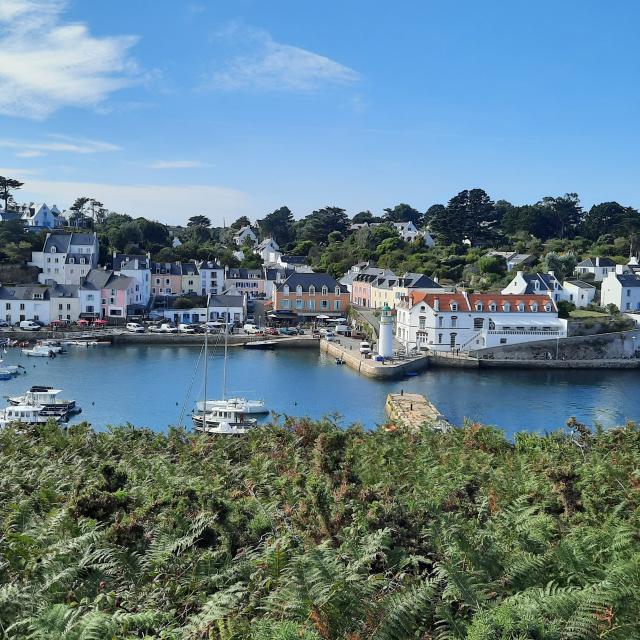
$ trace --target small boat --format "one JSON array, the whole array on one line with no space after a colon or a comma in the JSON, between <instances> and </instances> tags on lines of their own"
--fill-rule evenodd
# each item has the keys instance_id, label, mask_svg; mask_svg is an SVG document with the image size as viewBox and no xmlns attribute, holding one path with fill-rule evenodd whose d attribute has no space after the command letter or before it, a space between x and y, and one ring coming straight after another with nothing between
<instances>
[{"instance_id":1,"label":"small boat","mask_svg":"<svg viewBox=\"0 0 640 640\"><path fill-rule=\"evenodd\" d=\"M4 370L0 369L0 380L7 380L11 379L13 374L12 374L6 370Z\"/></svg>"},{"instance_id":2,"label":"small boat","mask_svg":"<svg viewBox=\"0 0 640 640\"><path fill-rule=\"evenodd\" d=\"M7 398L10 405L15 406L38 406L42 407L44 415L56 416L65 420L70 416L81 412L81 409L74 400L65 400L58 397L62 390L46 386L33 386L24 395L18 396L11 396Z\"/></svg>"},{"instance_id":3,"label":"small boat","mask_svg":"<svg viewBox=\"0 0 640 640\"><path fill-rule=\"evenodd\" d=\"M341 365L345 364L345 360L341 358L336 358L336 363L337 365Z\"/></svg>"},{"instance_id":4,"label":"small boat","mask_svg":"<svg viewBox=\"0 0 640 640\"><path fill-rule=\"evenodd\" d=\"M11 375L15 375L19 373L19 372L22 367L18 365L10 365L4 364L4 360L0 359L0 371L8 373Z\"/></svg>"},{"instance_id":5,"label":"small boat","mask_svg":"<svg viewBox=\"0 0 640 640\"><path fill-rule=\"evenodd\" d=\"M242 435L247 433L251 429L257 426L257 421L254 419L246 419L241 411L233 410L228 409L217 409L199 414L193 414L192 418L196 431L209 434L236 435Z\"/></svg>"},{"instance_id":6,"label":"small boat","mask_svg":"<svg viewBox=\"0 0 640 640\"><path fill-rule=\"evenodd\" d=\"M17 405L15 406L9 406L0 412L0 427L4 427L11 423L39 424L48 422L50 420L57 422L61 419L54 415L48 414L42 406L36 405Z\"/></svg>"},{"instance_id":7,"label":"small boat","mask_svg":"<svg viewBox=\"0 0 640 640\"><path fill-rule=\"evenodd\" d=\"M43 346L49 348L53 353L58 354L62 353L64 350L63 346L61 342L56 340L43 340L38 343L38 346Z\"/></svg>"},{"instance_id":8,"label":"small boat","mask_svg":"<svg viewBox=\"0 0 640 640\"><path fill-rule=\"evenodd\" d=\"M249 400L242 398L231 398L226 400L218 400L198 401L196 404L196 409L199 414L206 410L207 412L218 409L225 409L234 410L246 414L262 415L270 413L265 406L264 401L260 400Z\"/></svg>"},{"instance_id":9,"label":"small boat","mask_svg":"<svg viewBox=\"0 0 640 640\"><path fill-rule=\"evenodd\" d=\"M32 357L54 357L55 355L51 348L44 345L35 345L32 349L24 348L21 350L22 354Z\"/></svg>"},{"instance_id":10,"label":"small boat","mask_svg":"<svg viewBox=\"0 0 640 640\"><path fill-rule=\"evenodd\" d=\"M266 350L273 349L278 342L277 340L260 340L262 341L247 342L243 345L245 349L251 349Z\"/></svg>"}]
</instances>

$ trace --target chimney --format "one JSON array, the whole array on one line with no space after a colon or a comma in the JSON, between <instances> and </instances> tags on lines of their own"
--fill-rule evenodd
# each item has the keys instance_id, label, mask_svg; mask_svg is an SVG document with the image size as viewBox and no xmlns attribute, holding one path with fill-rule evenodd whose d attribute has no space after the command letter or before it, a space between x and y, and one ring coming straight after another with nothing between
<instances>
[{"instance_id":1,"label":"chimney","mask_svg":"<svg viewBox=\"0 0 640 640\"><path fill-rule=\"evenodd\" d=\"M517 271L517 277L522 278L523 278L524 272L522 271Z\"/></svg>"},{"instance_id":2,"label":"chimney","mask_svg":"<svg viewBox=\"0 0 640 640\"><path fill-rule=\"evenodd\" d=\"M434 301L433 307L434 311L439 311L440 309L440 302L438 298L435 298Z\"/></svg>"},{"instance_id":3,"label":"chimney","mask_svg":"<svg viewBox=\"0 0 640 640\"><path fill-rule=\"evenodd\" d=\"M600 266L600 257L596 257L595 262L595 266L598 267Z\"/></svg>"},{"instance_id":4,"label":"chimney","mask_svg":"<svg viewBox=\"0 0 640 640\"><path fill-rule=\"evenodd\" d=\"M548 275L555 277L555 274L553 270L549 270L551 271L548 271Z\"/></svg>"}]
</instances>

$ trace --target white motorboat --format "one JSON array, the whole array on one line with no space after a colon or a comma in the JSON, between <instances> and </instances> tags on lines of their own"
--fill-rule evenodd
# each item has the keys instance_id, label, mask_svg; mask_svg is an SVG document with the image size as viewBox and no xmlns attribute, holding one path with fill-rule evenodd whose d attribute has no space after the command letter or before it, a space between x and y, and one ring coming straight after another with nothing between
<instances>
[{"instance_id":1,"label":"white motorboat","mask_svg":"<svg viewBox=\"0 0 640 640\"><path fill-rule=\"evenodd\" d=\"M10 405L17 406L41 406L44 414L55 416L65 420L70 416L81 412L81 409L74 400L66 400L58 397L62 390L44 386L33 386L24 395L18 396L10 396L7 398Z\"/></svg>"},{"instance_id":2,"label":"white motorboat","mask_svg":"<svg viewBox=\"0 0 640 640\"><path fill-rule=\"evenodd\" d=\"M38 343L38 346L48 347L53 353L58 354L62 353L64 350L63 345L59 341L55 340L43 340Z\"/></svg>"},{"instance_id":3,"label":"white motorboat","mask_svg":"<svg viewBox=\"0 0 640 640\"><path fill-rule=\"evenodd\" d=\"M247 418L245 408L249 407L250 402L240 398L227 399L226 395L227 385L228 331L226 329L224 343L224 360L223 371L222 400L207 401L208 349L208 332L205 332L204 349L204 400L196 403L197 411L192 414L192 418L196 431L210 434L241 435L246 433L257 425L257 421L251 418ZM264 403L257 401L252 401L253 413L264 413ZM207 299L206 315L209 316L210 295ZM254 411L262 405L262 411Z\"/></svg>"},{"instance_id":4,"label":"white motorboat","mask_svg":"<svg viewBox=\"0 0 640 640\"><path fill-rule=\"evenodd\" d=\"M238 435L246 434L249 430L257 425L256 419L247 419L240 411L225 409L216 409L199 414L193 414L192 417L196 431L203 433L215 434Z\"/></svg>"},{"instance_id":5,"label":"white motorboat","mask_svg":"<svg viewBox=\"0 0 640 640\"><path fill-rule=\"evenodd\" d=\"M17 365L10 365L4 364L4 360L0 359L0 371L2 371L11 374L9 375L14 375L18 373L19 373L20 367Z\"/></svg>"},{"instance_id":6,"label":"white motorboat","mask_svg":"<svg viewBox=\"0 0 640 640\"><path fill-rule=\"evenodd\" d=\"M18 405L16 406L9 406L0 412L0 427L4 427L11 423L39 424L48 422L50 420L57 422L61 419L57 416L48 414L42 406L38 405Z\"/></svg>"},{"instance_id":7,"label":"white motorboat","mask_svg":"<svg viewBox=\"0 0 640 640\"><path fill-rule=\"evenodd\" d=\"M206 401L206 406L204 401L197 401L196 408L199 413L206 411L210 411L218 409L225 409L236 410L244 414L249 415L253 414L258 415L268 414L269 410L265 406L264 401L260 400L247 400L243 398L230 398L226 400L210 400Z\"/></svg>"},{"instance_id":8,"label":"white motorboat","mask_svg":"<svg viewBox=\"0 0 640 640\"><path fill-rule=\"evenodd\" d=\"M52 357L56 354L50 349L52 348L42 345L36 345L30 349L21 349L22 354L32 357Z\"/></svg>"}]
</instances>

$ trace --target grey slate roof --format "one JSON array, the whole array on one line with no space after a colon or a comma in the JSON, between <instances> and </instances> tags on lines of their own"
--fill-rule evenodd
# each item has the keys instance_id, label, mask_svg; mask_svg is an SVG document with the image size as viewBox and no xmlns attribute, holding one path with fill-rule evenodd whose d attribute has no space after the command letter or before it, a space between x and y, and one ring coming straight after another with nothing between
<instances>
[{"instance_id":1,"label":"grey slate roof","mask_svg":"<svg viewBox=\"0 0 640 640\"><path fill-rule=\"evenodd\" d=\"M593 285L579 280L566 280L567 283L582 289L593 289L597 288Z\"/></svg>"},{"instance_id":2,"label":"grey slate roof","mask_svg":"<svg viewBox=\"0 0 640 640\"><path fill-rule=\"evenodd\" d=\"M601 257L599 260L599 265L596 265L596 258L589 258L584 260L577 264L577 267L589 267L593 268L597 266L602 267L615 267L615 262L609 258L605 257Z\"/></svg>"},{"instance_id":3,"label":"grey slate roof","mask_svg":"<svg viewBox=\"0 0 640 640\"><path fill-rule=\"evenodd\" d=\"M399 279L398 285L409 288L438 289L442 288L441 285L436 282L431 278L423 274L407 272Z\"/></svg>"},{"instance_id":4,"label":"grey slate roof","mask_svg":"<svg viewBox=\"0 0 640 640\"><path fill-rule=\"evenodd\" d=\"M94 234L66 233L50 233L46 238L43 251L47 253L50 252L52 247L55 247L56 251L66 253L72 252L71 246L85 245L94 245Z\"/></svg>"},{"instance_id":5,"label":"grey slate roof","mask_svg":"<svg viewBox=\"0 0 640 640\"><path fill-rule=\"evenodd\" d=\"M306 265L308 258L305 256L286 255L282 255L280 261L284 263L289 263L293 264Z\"/></svg>"},{"instance_id":6,"label":"grey slate roof","mask_svg":"<svg viewBox=\"0 0 640 640\"><path fill-rule=\"evenodd\" d=\"M181 263L169 262L171 263L159 262L151 262L150 266L152 273L156 274L154 273L165 275L175 275L179 276L183 274L182 273Z\"/></svg>"},{"instance_id":7,"label":"grey slate roof","mask_svg":"<svg viewBox=\"0 0 640 640\"><path fill-rule=\"evenodd\" d=\"M626 288L634 288L640 287L640 279L634 274L616 274L616 277L622 286Z\"/></svg>"},{"instance_id":8,"label":"grey slate roof","mask_svg":"<svg viewBox=\"0 0 640 640\"><path fill-rule=\"evenodd\" d=\"M49 286L45 285L31 284L26 285L16 285L0 286L0 300L17 300L49 299ZM36 298L34 294L39 294L40 297Z\"/></svg>"},{"instance_id":9,"label":"grey slate roof","mask_svg":"<svg viewBox=\"0 0 640 640\"><path fill-rule=\"evenodd\" d=\"M78 298L79 285L65 285L58 284L50 286L50 297L57 298Z\"/></svg>"},{"instance_id":10,"label":"grey slate roof","mask_svg":"<svg viewBox=\"0 0 640 640\"><path fill-rule=\"evenodd\" d=\"M117 254L112 260L114 270L119 271L122 269L135 269L135 260L137 260L141 268L149 268L149 263L150 261L147 255L139 254Z\"/></svg>"},{"instance_id":11,"label":"grey slate roof","mask_svg":"<svg viewBox=\"0 0 640 640\"><path fill-rule=\"evenodd\" d=\"M332 294L338 285L342 294L347 292L345 285L340 285L329 273L310 273L294 272L283 282L277 286L277 291L281 291L285 285L289 286L290 290L295 290L296 286L301 286L303 293L309 292L309 287L314 286L317 292L325 285Z\"/></svg>"},{"instance_id":12,"label":"grey slate roof","mask_svg":"<svg viewBox=\"0 0 640 640\"><path fill-rule=\"evenodd\" d=\"M225 276L228 279L259 279L263 278L263 269L232 268L231 268L227 272Z\"/></svg>"},{"instance_id":13,"label":"grey slate roof","mask_svg":"<svg viewBox=\"0 0 640 640\"><path fill-rule=\"evenodd\" d=\"M109 279L112 277L114 272L112 270L98 269L91 269L86 276L80 288L87 289L99 290L104 288Z\"/></svg>"},{"instance_id":14,"label":"grey slate roof","mask_svg":"<svg viewBox=\"0 0 640 640\"><path fill-rule=\"evenodd\" d=\"M554 283L557 283L559 289L562 287L556 277L546 273L537 273L533 274L522 274L527 284L524 294L532 294L554 290ZM535 287L536 280L539 284L539 288Z\"/></svg>"}]
</instances>

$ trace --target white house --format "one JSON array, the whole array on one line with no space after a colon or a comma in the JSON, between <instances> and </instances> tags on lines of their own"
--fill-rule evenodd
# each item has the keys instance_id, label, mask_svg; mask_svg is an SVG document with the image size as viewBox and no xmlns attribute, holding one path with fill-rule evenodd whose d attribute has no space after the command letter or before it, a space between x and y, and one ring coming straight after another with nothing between
<instances>
[{"instance_id":1,"label":"white house","mask_svg":"<svg viewBox=\"0 0 640 640\"><path fill-rule=\"evenodd\" d=\"M197 263L198 270L200 277L200 291L201 295L205 295L210 294L214 295L222 293L224 285L224 270L222 266L216 262L212 261L202 261Z\"/></svg>"},{"instance_id":2,"label":"white house","mask_svg":"<svg viewBox=\"0 0 640 640\"><path fill-rule=\"evenodd\" d=\"M78 285L91 269L97 266L99 251L97 233L86 234L78 233L48 233L42 251L32 252L32 259L29 265L38 267L41 271L38 277L39 283L45 283L51 281L61 284L73 284Z\"/></svg>"},{"instance_id":3,"label":"white house","mask_svg":"<svg viewBox=\"0 0 640 640\"><path fill-rule=\"evenodd\" d=\"M51 321L51 307L48 286L40 284L21 285L0 286L0 317L10 324L15 324L24 320L37 320L49 325Z\"/></svg>"},{"instance_id":4,"label":"white house","mask_svg":"<svg viewBox=\"0 0 640 640\"><path fill-rule=\"evenodd\" d=\"M603 257L587 258L578 264L575 269L575 273L579 276L583 277L590 274L594 276L594 282L601 282L608 274L616 271L616 263L609 258Z\"/></svg>"},{"instance_id":5,"label":"white house","mask_svg":"<svg viewBox=\"0 0 640 640\"><path fill-rule=\"evenodd\" d=\"M510 283L503 289L501 293L506 295L515 294L519 295L530 294L546 294L556 302L568 299L568 295L564 290L562 285L552 270L547 273L538 273L526 274L519 270L516 275Z\"/></svg>"},{"instance_id":6,"label":"white house","mask_svg":"<svg viewBox=\"0 0 640 640\"><path fill-rule=\"evenodd\" d=\"M444 293L412 293L397 306L396 337L407 349L418 349L438 351L471 351L488 347L567 337L567 321L558 318L557 308L553 300L543 294L511 295L498 293L480 294L469 294L465 292Z\"/></svg>"},{"instance_id":7,"label":"white house","mask_svg":"<svg viewBox=\"0 0 640 640\"><path fill-rule=\"evenodd\" d=\"M584 308L594 303L597 291L596 287L594 285L578 280L565 280L563 283L563 289L566 296L565 299L573 304L578 308Z\"/></svg>"},{"instance_id":8,"label":"white house","mask_svg":"<svg viewBox=\"0 0 640 640\"><path fill-rule=\"evenodd\" d=\"M5 220L18 219L22 220L28 230L37 231L45 229L55 229L64 226L65 222L61 214L56 205L49 206L45 203L31 203L16 204L7 210L0 208L0 220Z\"/></svg>"},{"instance_id":9,"label":"white house","mask_svg":"<svg viewBox=\"0 0 640 640\"><path fill-rule=\"evenodd\" d=\"M279 251L280 248L277 242L272 238L266 238L259 243L254 249L254 253L260 256L265 263L276 262L278 255L281 255Z\"/></svg>"},{"instance_id":10,"label":"white house","mask_svg":"<svg viewBox=\"0 0 640 640\"><path fill-rule=\"evenodd\" d=\"M243 324L246 316L246 297L242 295L212 295L210 299L208 319L207 316L207 309L202 307L187 309L167 309L163 311L165 318L177 324L181 323L188 324L198 324L207 321L220 321L232 322L238 324Z\"/></svg>"},{"instance_id":11,"label":"white house","mask_svg":"<svg viewBox=\"0 0 640 640\"><path fill-rule=\"evenodd\" d=\"M242 246L247 240L254 244L257 242L257 237L254 232L250 226L244 226L236 233L233 239L237 246Z\"/></svg>"},{"instance_id":12,"label":"white house","mask_svg":"<svg viewBox=\"0 0 640 640\"><path fill-rule=\"evenodd\" d=\"M79 285L63 285L57 284L49 287L50 311L50 315L51 321L76 322L80 317Z\"/></svg>"},{"instance_id":13,"label":"white house","mask_svg":"<svg viewBox=\"0 0 640 640\"><path fill-rule=\"evenodd\" d=\"M635 274L623 273L619 273L615 272L609 272L602 282L601 291L601 305L605 307L612 304L621 312L632 312L640 310L640 278Z\"/></svg>"},{"instance_id":14,"label":"white house","mask_svg":"<svg viewBox=\"0 0 640 640\"><path fill-rule=\"evenodd\" d=\"M176 249L177 248L183 245L182 244L182 243L178 237L173 237L171 244L172 244L172 248Z\"/></svg>"},{"instance_id":15,"label":"white house","mask_svg":"<svg viewBox=\"0 0 640 640\"><path fill-rule=\"evenodd\" d=\"M136 283L134 304L144 308L148 306L151 296L151 266L150 255L142 256L138 255L130 256L119 254L117 261L114 257L114 270L121 275L132 278Z\"/></svg>"},{"instance_id":16,"label":"white house","mask_svg":"<svg viewBox=\"0 0 640 640\"><path fill-rule=\"evenodd\" d=\"M528 254L523 254L515 252L505 251L490 251L487 255L496 257L500 257L505 260L507 268L507 272L511 272L515 267L522 267L534 263L536 259L535 256Z\"/></svg>"}]
</instances>

